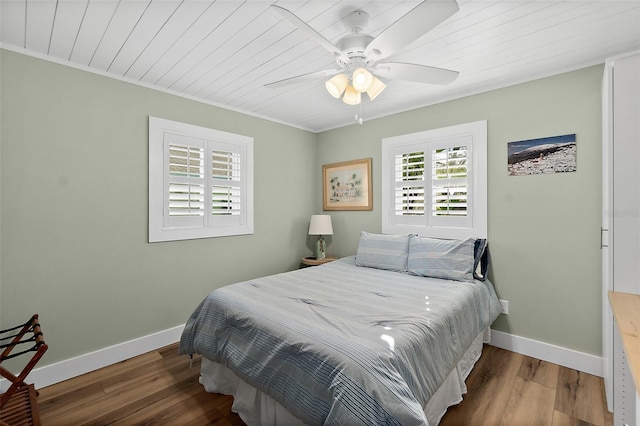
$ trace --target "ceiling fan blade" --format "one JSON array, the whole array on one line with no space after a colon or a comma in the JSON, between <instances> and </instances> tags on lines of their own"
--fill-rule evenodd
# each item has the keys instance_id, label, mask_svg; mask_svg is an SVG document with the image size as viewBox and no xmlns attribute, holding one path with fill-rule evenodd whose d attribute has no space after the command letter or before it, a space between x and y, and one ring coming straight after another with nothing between
<instances>
[{"instance_id":1,"label":"ceiling fan blade","mask_svg":"<svg viewBox=\"0 0 640 426\"><path fill-rule=\"evenodd\" d=\"M308 36L314 40L323 47L334 54L335 56L340 58L344 63L349 63L350 61L348 56L341 50L305 22L290 11L277 5L271 5L270 7Z\"/></svg>"},{"instance_id":2,"label":"ceiling fan blade","mask_svg":"<svg viewBox=\"0 0 640 426\"><path fill-rule=\"evenodd\" d=\"M405 80L416 82L432 84L445 85L449 84L455 80L458 76L459 72L451 70L423 65L405 63L391 62L378 64L374 72L378 75L387 78Z\"/></svg>"},{"instance_id":3,"label":"ceiling fan blade","mask_svg":"<svg viewBox=\"0 0 640 426\"><path fill-rule=\"evenodd\" d=\"M282 87L303 82L317 79L321 77L326 77L338 74L342 70L333 69L329 69L300 75L280 80L265 84L265 87L276 88Z\"/></svg>"},{"instance_id":4,"label":"ceiling fan blade","mask_svg":"<svg viewBox=\"0 0 640 426\"><path fill-rule=\"evenodd\" d=\"M386 58L398 52L403 49L409 44L428 32L451 16L459 10L458 3L454 0L425 0L394 23L389 26L370 43L365 50L364 54L368 58L375 61Z\"/></svg>"}]
</instances>

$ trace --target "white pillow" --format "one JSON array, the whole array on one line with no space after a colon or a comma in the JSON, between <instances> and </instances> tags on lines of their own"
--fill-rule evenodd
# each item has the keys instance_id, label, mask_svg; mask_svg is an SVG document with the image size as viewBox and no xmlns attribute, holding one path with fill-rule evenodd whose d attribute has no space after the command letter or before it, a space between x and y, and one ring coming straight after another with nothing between
<instances>
[{"instance_id":1,"label":"white pillow","mask_svg":"<svg viewBox=\"0 0 640 426\"><path fill-rule=\"evenodd\" d=\"M402 272L406 272L407 268L407 261L409 246L409 235L396 235L374 234L362 231L361 234L355 262L356 266L361 266L386 270Z\"/></svg>"}]
</instances>

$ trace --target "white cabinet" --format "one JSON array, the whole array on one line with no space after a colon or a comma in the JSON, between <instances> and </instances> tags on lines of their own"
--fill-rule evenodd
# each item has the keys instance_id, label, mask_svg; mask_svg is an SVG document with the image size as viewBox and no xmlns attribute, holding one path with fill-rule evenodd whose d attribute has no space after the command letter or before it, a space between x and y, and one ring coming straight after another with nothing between
<instances>
[{"instance_id":1,"label":"white cabinet","mask_svg":"<svg viewBox=\"0 0 640 426\"><path fill-rule=\"evenodd\" d=\"M638 397L626 362L619 335L615 327L607 293L613 291L640 294L640 51L606 61L603 83L603 208L602 235L603 271L603 353L605 384L609 409L614 412L614 426L638 425Z\"/></svg>"}]
</instances>

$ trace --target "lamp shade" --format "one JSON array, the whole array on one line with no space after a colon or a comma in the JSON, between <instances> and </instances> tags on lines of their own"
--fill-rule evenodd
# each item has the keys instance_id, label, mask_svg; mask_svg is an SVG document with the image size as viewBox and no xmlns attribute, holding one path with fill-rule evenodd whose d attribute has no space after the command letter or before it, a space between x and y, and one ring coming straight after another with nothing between
<instances>
[{"instance_id":1,"label":"lamp shade","mask_svg":"<svg viewBox=\"0 0 640 426\"><path fill-rule=\"evenodd\" d=\"M331 219L331 215L312 215L309 228L308 235L332 235L333 233Z\"/></svg>"},{"instance_id":2,"label":"lamp shade","mask_svg":"<svg viewBox=\"0 0 640 426\"><path fill-rule=\"evenodd\" d=\"M374 76L373 81L370 87L367 91L368 96L372 100L376 98L386 87L386 85L380 80Z\"/></svg>"},{"instance_id":3,"label":"lamp shade","mask_svg":"<svg viewBox=\"0 0 640 426\"><path fill-rule=\"evenodd\" d=\"M327 90L333 97L338 98L341 96L348 84L348 78L345 74L341 73L336 75L329 80L325 84Z\"/></svg>"},{"instance_id":4,"label":"lamp shade","mask_svg":"<svg viewBox=\"0 0 640 426\"><path fill-rule=\"evenodd\" d=\"M350 105L356 105L360 104L361 100L361 93L357 91L351 86L347 86L343 98L343 102Z\"/></svg>"}]
</instances>

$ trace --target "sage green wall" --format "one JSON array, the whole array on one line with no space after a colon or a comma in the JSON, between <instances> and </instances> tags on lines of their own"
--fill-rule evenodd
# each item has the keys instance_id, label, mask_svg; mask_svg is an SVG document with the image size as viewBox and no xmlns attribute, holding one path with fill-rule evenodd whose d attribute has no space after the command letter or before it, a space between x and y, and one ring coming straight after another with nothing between
<instances>
[{"instance_id":1,"label":"sage green wall","mask_svg":"<svg viewBox=\"0 0 640 426\"><path fill-rule=\"evenodd\" d=\"M314 135L304 131L0 49L0 327L22 321L33 312L41 313L51 347L44 365L183 324L197 303L214 288L248 278L298 268L298 258L311 253L313 242L306 234L310 214L321 212L321 164L367 157L373 157L374 210L370 212L333 212L334 235L329 240L329 253L341 256L355 253L360 230L380 232L380 172L381 138L484 119L488 120L489 144L489 237L492 256L491 277L501 298L509 300L511 314L496 321L495 329L592 354L601 355L599 226L601 209L600 86L603 68L599 66L502 89ZM255 150L255 231L253 235L153 244L147 244L148 115L254 136ZM510 177L506 173L506 142L569 133L578 134L578 171L556 175Z\"/></svg>"},{"instance_id":2,"label":"sage green wall","mask_svg":"<svg viewBox=\"0 0 640 426\"><path fill-rule=\"evenodd\" d=\"M241 280L297 268L301 257L310 253L311 242L307 236L308 222L317 198L317 138L315 134L71 68L0 49L2 106L1 125L1 235L0 328L25 321L33 312L40 313L49 346L44 365L183 324L195 307L214 288ZM254 235L148 244L148 119L150 115L254 137L255 213Z\"/></svg>"},{"instance_id":3,"label":"sage green wall","mask_svg":"<svg viewBox=\"0 0 640 426\"><path fill-rule=\"evenodd\" d=\"M600 247L601 199L601 85L603 65L585 69L435 105L322 133L319 137L319 165L360 158L373 157L373 212L333 212L334 233L329 252L341 256L355 253L360 230L381 232L381 138L480 120L488 120L488 234L492 258L490 276L500 297L510 302L510 314L499 318L493 327L498 330L590 354L601 356L601 268ZM508 142L571 133L577 134L577 171L572 173L509 177L506 170ZM366 103L362 112L366 120Z\"/></svg>"}]
</instances>

